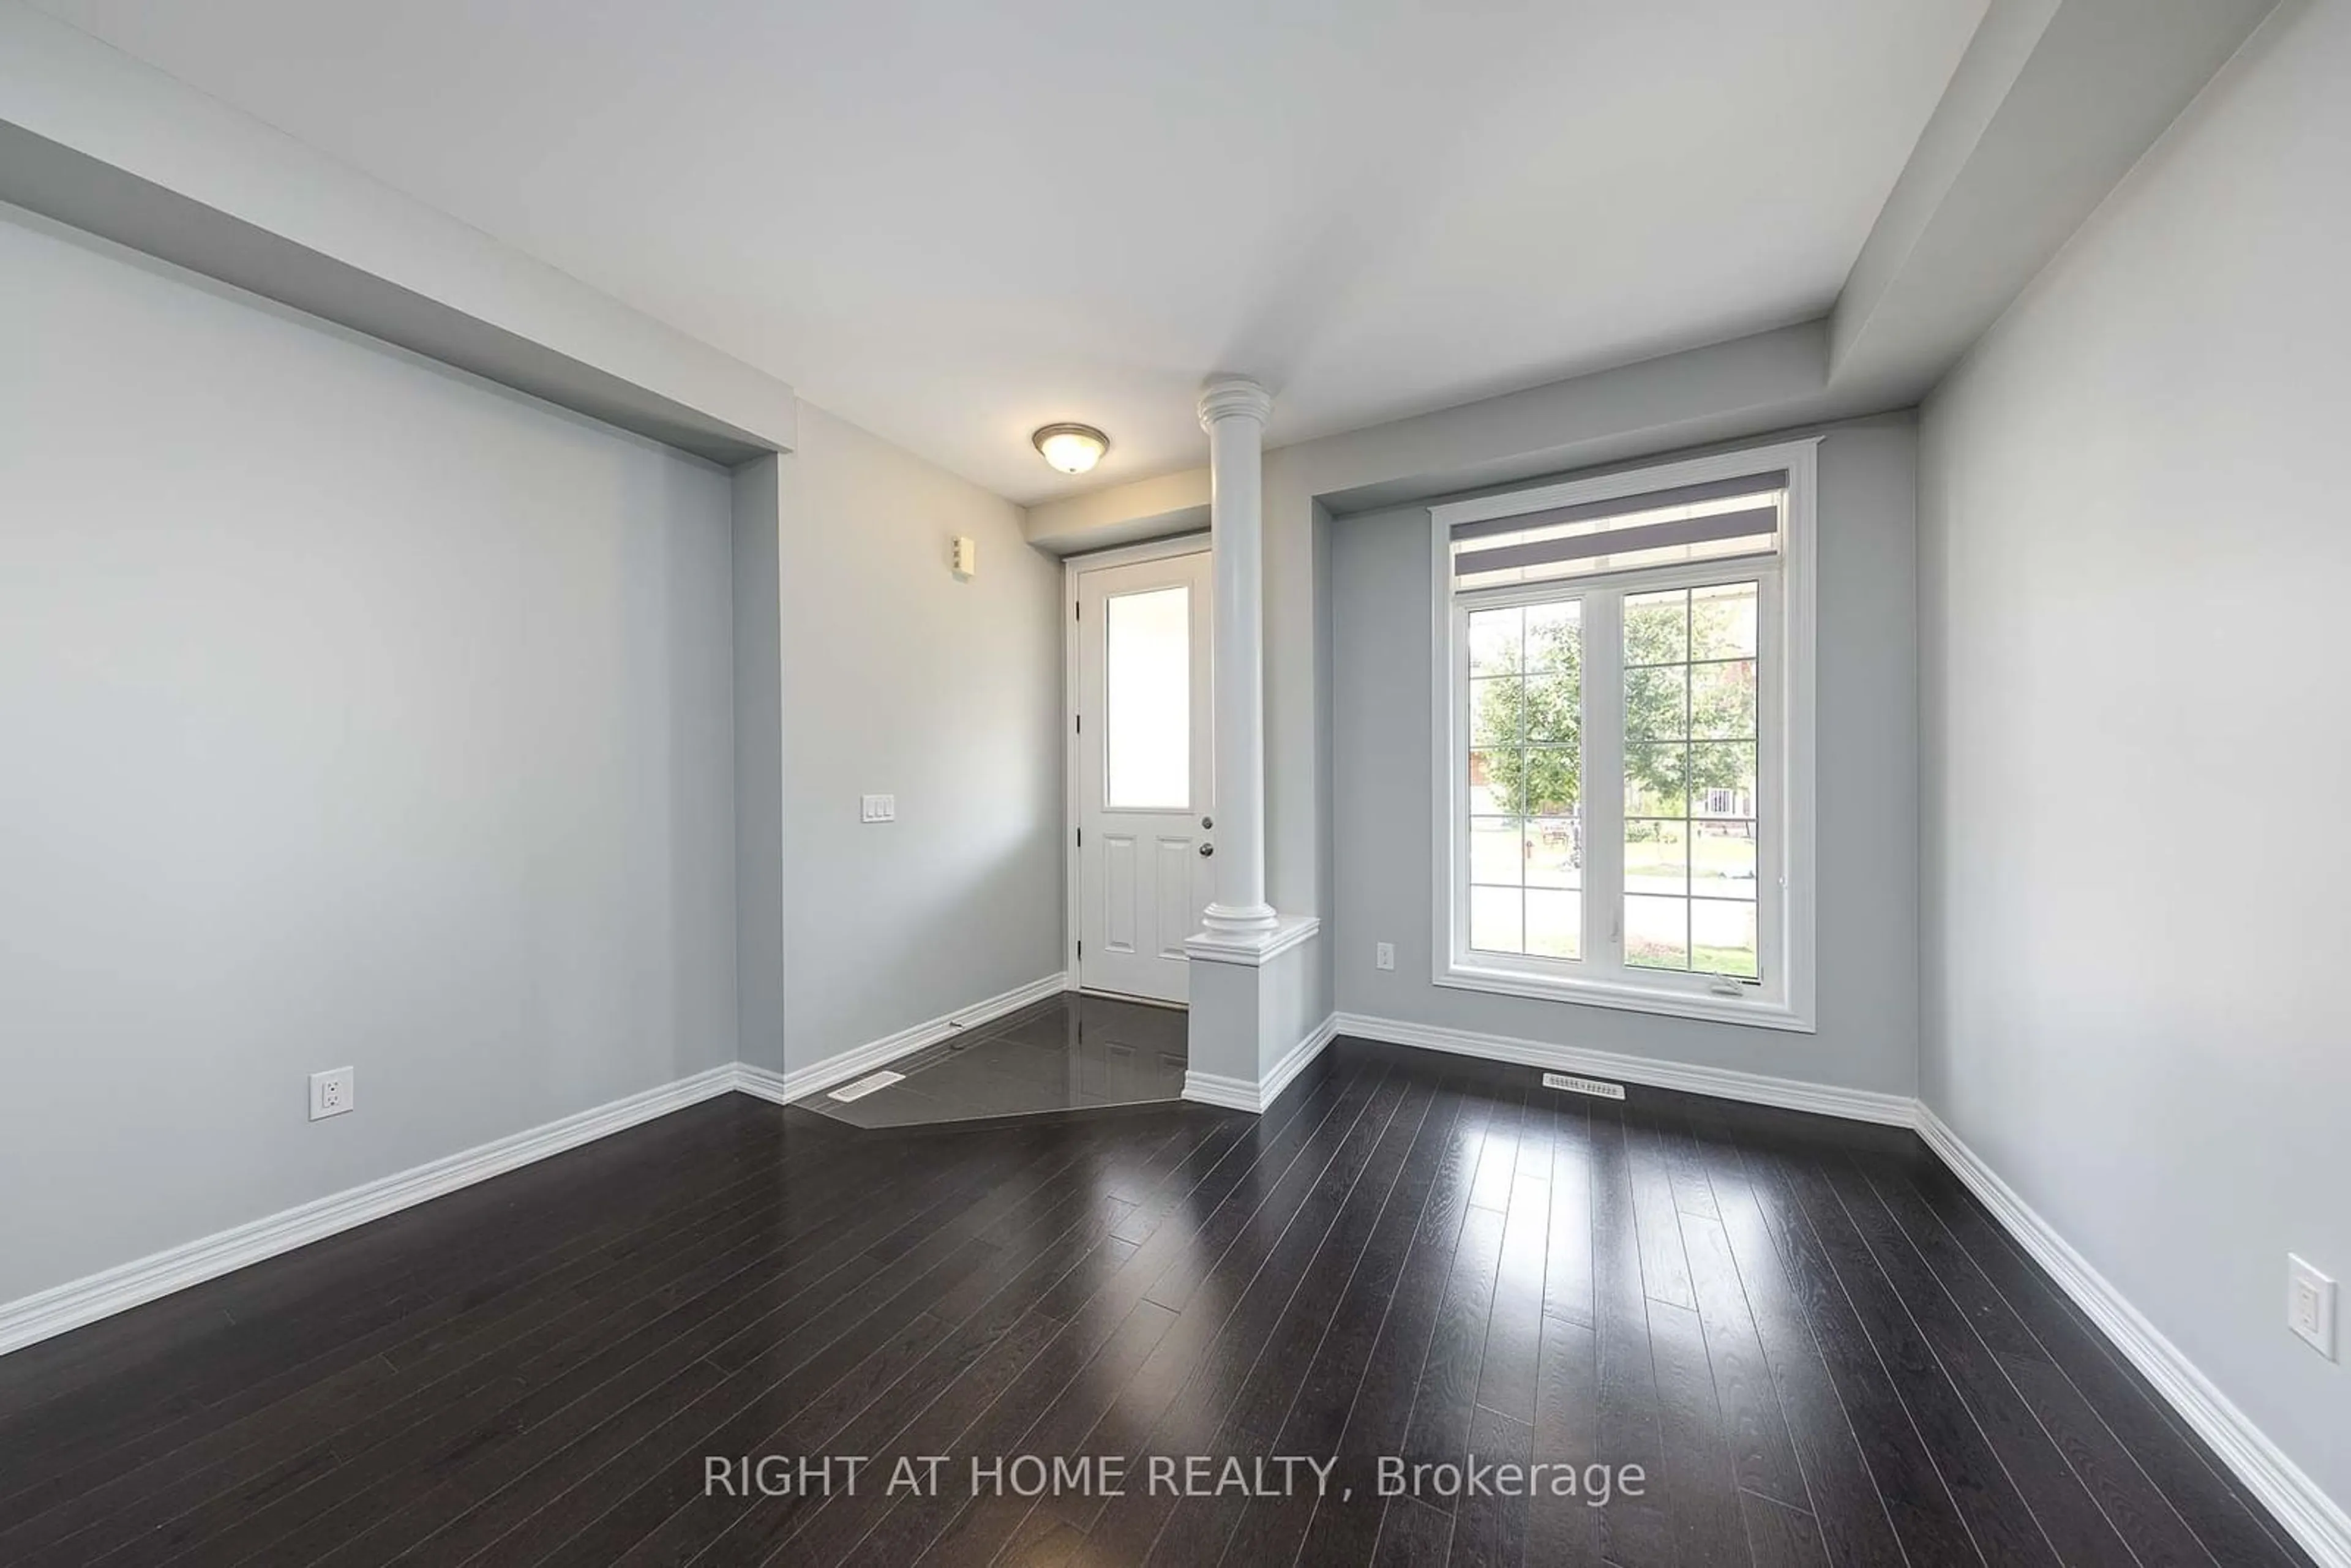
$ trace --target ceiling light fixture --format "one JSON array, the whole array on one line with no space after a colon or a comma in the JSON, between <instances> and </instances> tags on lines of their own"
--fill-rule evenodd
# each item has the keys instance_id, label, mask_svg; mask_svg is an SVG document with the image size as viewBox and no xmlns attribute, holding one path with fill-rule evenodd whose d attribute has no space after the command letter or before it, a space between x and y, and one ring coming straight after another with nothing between
<instances>
[{"instance_id":1,"label":"ceiling light fixture","mask_svg":"<svg viewBox=\"0 0 2351 1568\"><path fill-rule=\"evenodd\" d=\"M1050 466L1065 474L1081 475L1092 470L1109 449L1109 439L1101 430L1078 423L1059 423L1044 426L1032 433L1032 444Z\"/></svg>"}]
</instances>

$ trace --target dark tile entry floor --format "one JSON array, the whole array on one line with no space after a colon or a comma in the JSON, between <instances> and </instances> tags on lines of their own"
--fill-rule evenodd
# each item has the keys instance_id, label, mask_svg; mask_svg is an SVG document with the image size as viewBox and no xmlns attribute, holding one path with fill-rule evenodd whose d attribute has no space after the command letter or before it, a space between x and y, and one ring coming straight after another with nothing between
<instances>
[{"instance_id":1,"label":"dark tile entry floor","mask_svg":"<svg viewBox=\"0 0 2351 1568\"><path fill-rule=\"evenodd\" d=\"M887 1065L905 1080L845 1103L823 1092L798 1102L798 1105L862 1128L900 1127L1180 1100L1186 1064L1186 1015L1184 1010L1067 991Z\"/></svg>"}]
</instances>

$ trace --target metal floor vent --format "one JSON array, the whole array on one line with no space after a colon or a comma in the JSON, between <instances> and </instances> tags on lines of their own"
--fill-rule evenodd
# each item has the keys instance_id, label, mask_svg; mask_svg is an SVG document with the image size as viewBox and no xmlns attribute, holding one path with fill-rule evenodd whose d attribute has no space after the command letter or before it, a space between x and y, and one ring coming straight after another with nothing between
<instances>
[{"instance_id":1,"label":"metal floor vent","mask_svg":"<svg viewBox=\"0 0 2351 1568\"><path fill-rule=\"evenodd\" d=\"M1625 1098L1624 1088L1619 1084L1586 1077L1551 1071L1542 1074L1542 1082L1547 1087L1587 1095L1621 1101Z\"/></svg>"},{"instance_id":2,"label":"metal floor vent","mask_svg":"<svg viewBox=\"0 0 2351 1568\"><path fill-rule=\"evenodd\" d=\"M905 1074L883 1069L830 1092L829 1097L834 1101L845 1103L852 1102L894 1083L904 1081Z\"/></svg>"}]
</instances>

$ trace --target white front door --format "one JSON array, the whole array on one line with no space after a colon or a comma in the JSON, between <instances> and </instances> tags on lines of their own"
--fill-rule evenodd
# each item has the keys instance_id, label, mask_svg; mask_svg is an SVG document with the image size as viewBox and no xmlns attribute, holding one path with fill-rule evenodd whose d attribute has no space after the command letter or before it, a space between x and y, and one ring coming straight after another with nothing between
<instances>
[{"instance_id":1,"label":"white front door","mask_svg":"<svg viewBox=\"0 0 2351 1568\"><path fill-rule=\"evenodd\" d=\"M1209 555L1200 552L1078 571L1075 615L1077 710L1072 729L1079 869L1079 984L1084 988L1183 1004L1189 995L1184 941L1196 931L1211 891L1212 796Z\"/></svg>"}]
</instances>

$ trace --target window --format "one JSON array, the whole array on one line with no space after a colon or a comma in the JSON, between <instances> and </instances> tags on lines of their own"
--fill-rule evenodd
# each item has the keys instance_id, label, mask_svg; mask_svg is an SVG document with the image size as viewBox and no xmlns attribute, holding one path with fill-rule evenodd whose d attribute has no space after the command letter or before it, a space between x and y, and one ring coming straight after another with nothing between
<instances>
[{"instance_id":1,"label":"window","mask_svg":"<svg viewBox=\"0 0 2351 1568\"><path fill-rule=\"evenodd\" d=\"M1113 810L1188 810L1190 790L1191 637L1189 589L1182 584L1138 592L1111 595L1105 601L1104 707L1105 711L1104 803Z\"/></svg>"},{"instance_id":2,"label":"window","mask_svg":"<svg viewBox=\"0 0 2351 1568\"><path fill-rule=\"evenodd\" d=\"M1440 619L1437 946L1439 983L1800 1030L1811 1028L1810 543L1813 446L1803 442L1433 508Z\"/></svg>"}]
</instances>

